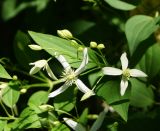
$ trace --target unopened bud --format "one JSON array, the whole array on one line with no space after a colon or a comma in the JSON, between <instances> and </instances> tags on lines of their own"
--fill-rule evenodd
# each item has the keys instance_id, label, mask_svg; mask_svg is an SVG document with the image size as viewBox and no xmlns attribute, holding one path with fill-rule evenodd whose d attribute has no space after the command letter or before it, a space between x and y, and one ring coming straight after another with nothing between
<instances>
[{"instance_id":1,"label":"unopened bud","mask_svg":"<svg viewBox=\"0 0 160 131\"><path fill-rule=\"evenodd\" d=\"M27 89L21 89L20 92L21 93L23 94L27 92Z\"/></svg>"},{"instance_id":2,"label":"unopened bud","mask_svg":"<svg viewBox=\"0 0 160 131\"><path fill-rule=\"evenodd\" d=\"M97 48L100 49L104 49L105 48L104 44L98 44Z\"/></svg>"},{"instance_id":3,"label":"unopened bud","mask_svg":"<svg viewBox=\"0 0 160 131\"><path fill-rule=\"evenodd\" d=\"M42 50L42 47L38 45L27 45L33 50L37 50L35 51Z\"/></svg>"},{"instance_id":4,"label":"unopened bud","mask_svg":"<svg viewBox=\"0 0 160 131\"><path fill-rule=\"evenodd\" d=\"M79 51L83 51L84 48L83 47L79 47L78 50Z\"/></svg>"},{"instance_id":5,"label":"unopened bud","mask_svg":"<svg viewBox=\"0 0 160 131\"><path fill-rule=\"evenodd\" d=\"M13 77L13 80L17 80L18 78L15 74Z\"/></svg>"},{"instance_id":6,"label":"unopened bud","mask_svg":"<svg viewBox=\"0 0 160 131\"><path fill-rule=\"evenodd\" d=\"M71 44L74 46L77 46L78 44L75 40L71 40Z\"/></svg>"},{"instance_id":7,"label":"unopened bud","mask_svg":"<svg viewBox=\"0 0 160 131\"><path fill-rule=\"evenodd\" d=\"M93 48L97 48L97 43L92 41L90 43L90 47Z\"/></svg>"},{"instance_id":8,"label":"unopened bud","mask_svg":"<svg viewBox=\"0 0 160 131\"><path fill-rule=\"evenodd\" d=\"M73 36L71 32L69 30L65 29L63 30L57 30L57 34L61 37L64 38L68 38L69 39L73 38Z\"/></svg>"},{"instance_id":9,"label":"unopened bud","mask_svg":"<svg viewBox=\"0 0 160 131\"><path fill-rule=\"evenodd\" d=\"M42 105L40 105L39 108L44 111L50 111L54 110L54 107L50 105L46 104Z\"/></svg>"}]
</instances>

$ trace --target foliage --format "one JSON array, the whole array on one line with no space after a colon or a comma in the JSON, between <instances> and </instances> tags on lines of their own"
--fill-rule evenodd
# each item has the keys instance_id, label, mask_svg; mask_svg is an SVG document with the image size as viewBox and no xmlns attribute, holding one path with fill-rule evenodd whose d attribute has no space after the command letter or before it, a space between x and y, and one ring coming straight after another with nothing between
<instances>
[{"instance_id":1,"label":"foliage","mask_svg":"<svg viewBox=\"0 0 160 131\"><path fill-rule=\"evenodd\" d=\"M0 111L0 130L9 131L28 130L71 131L69 130L82 131L96 131L100 130L115 131L135 130L140 131L144 130L149 131L153 130L158 130L159 124L155 121L159 121L160 115L159 109L160 87L159 79L160 77L160 18L159 14L160 8L160 2L152 0L133 1L123 0L79 0L75 1L55 0L25 0L21 1L15 0L5 0L0 3L2 7L0 21L2 32L0 39L1 47L0 51L1 55L0 64Z\"/></svg>"}]
</instances>

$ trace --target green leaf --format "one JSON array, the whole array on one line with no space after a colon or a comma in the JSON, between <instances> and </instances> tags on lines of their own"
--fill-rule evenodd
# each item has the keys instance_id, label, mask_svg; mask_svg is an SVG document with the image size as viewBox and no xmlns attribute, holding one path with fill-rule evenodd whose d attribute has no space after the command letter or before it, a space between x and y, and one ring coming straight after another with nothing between
<instances>
[{"instance_id":1,"label":"green leaf","mask_svg":"<svg viewBox=\"0 0 160 131\"><path fill-rule=\"evenodd\" d=\"M6 0L3 2L2 9L2 16L3 20L7 20L6 21L14 17L22 11L29 7L37 7L37 11L39 11L43 10L46 6L49 0L42 0L44 1L40 0L42 1L38 0L34 0L27 2L23 2L22 0L22 2L18 4L17 1L18 0Z\"/></svg>"},{"instance_id":2,"label":"green leaf","mask_svg":"<svg viewBox=\"0 0 160 131\"><path fill-rule=\"evenodd\" d=\"M62 110L67 112L71 111L75 106L76 100L75 94L76 95L74 88L74 86L70 86L72 87L69 87L66 91L59 95L54 98L54 107L59 110Z\"/></svg>"},{"instance_id":3,"label":"green leaf","mask_svg":"<svg viewBox=\"0 0 160 131\"><path fill-rule=\"evenodd\" d=\"M12 79L12 78L7 72L1 64L0 65L0 78Z\"/></svg>"},{"instance_id":4,"label":"green leaf","mask_svg":"<svg viewBox=\"0 0 160 131\"><path fill-rule=\"evenodd\" d=\"M34 51L29 48L28 45L32 43L31 42L29 36L24 33L20 31L19 30L16 34L14 44L14 53L18 62L22 67L26 69L30 69L31 67L30 68L29 63L36 61L40 59L41 59L40 56L39 52Z\"/></svg>"},{"instance_id":5,"label":"green leaf","mask_svg":"<svg viewBox=\"0 0 160 131\"><path fill-rule=\"evenodd\" d=\"M105 2L106 2L111 6L117 9L128 11L128 10L132 10L136 8L136 6L125 2L124 1L116 0L105 0Z\"/></svg>"},{"instance_id":6,"label":"green leaf","mask_svg":"<svg viewBox=\"0 0 160 131\"><path fill-rule=\"evenodd\" d=\"M145 107L151 106L154 102L154 95L152 90L150 86L148 88L145 83L143 83L136 79L132 79L130 80L131 82L131 99L130 97L131 102L130 100L131 105L132 105L136 107L147 108Z\"/></svg>"},{"instance_id":7,"label":"green leaf","mask_svg":"<svg viewBox=\"0 0 160 131\"><path fill-rule=\"evenodd\" d=\"M87 115L88 117L88 108L85 108L79 118L79 121L78 122L84 125L86 125L88 120Z\"/></svg>"},{"instance_id":8,"label":"green leaf","mask_svg":"<svg viewBox=\"0 0 160 131\"><path fill-rule=\"evenodd\" d=\"M32 128L39 128L41 127L41 123L40 123L38 115L31 109L28 107L24 109L20 115L20 117L15 121L11 124L11 127L15 130L22 130Z\"/></svg>"},{"instance_id":9,"label":"green leaf","mask_svg":"<svg viewBox=\"0 0 160 131\"><path fill-rule=\"evenodd\" d=\"M29 33L33 40L38 44L51 55L54 56L55 56L55 53L62 54L72 66L73 67L77 68L80 64L82 60L83 54L82 56L82 52L78 52L78 48L80 45L77 46L73 45L73 44L70 40L66 40L52 35L42 34L43 33L38 33L31 31L29 31ZM96 66L98 64L96 64L98 60L98 58L96 59L89 59L90 62L88 63L87 67L89 67L91 68ZM89 50L89 55L91 52L93 56L93 51L91 50Z\"/></svg>"},{"instance_id":10,"label":"green leaf","mask_svg":"<svg viewBox=\"0 0 160 131\"><path fill-rule=\"evenodd\" d=\"M149 16L142 15L138 15L131 17L126 23L125 28L125 32L127 39L129 47L130 52L132 55L140 43L141 42L146 39L157 29L158 29L159 26L157 25L158 19L159 18L154 18Z\"/></svg>"},{"instance_id":11,"label":"green leaf","mask_svg":"<svg viewBox=\"0 0 160 131\"><path fill-rule=\"evenodd\" d=\"M29 98L28 103L31 103L37 106L41 106L39 105L43 104L47 103L48 99L48 92L44 91L39 91L35 93Z\"/></svg>"},{"instance_id":12,"label":"green leaf","mask_svg":"<svg viewBox=\"0 0 160 131\"><path fill-rule=\"evenodd\" d=\"M7 123L7 121L0 120L0 131L4 131L4 128Z\"/></svg>"},{"instance_id":13,"label":"green leaf","mask_svg":"<svg viewBox=\"0 0 160 131\"><path fill-rule=\"evenodd\" d=\"M19 98L20 94L19 89L19 85L18 84L10 83L9 83L7 87L3 89L2 95L2 99L3 101L8 107L13 108L13 107L17 102Z\"/></svg>"},{"instance_id":14,"label":"green leaf","mask_svg":"<svg viewBox=\"0 0 160 131\"><path fill-rule=\"evenodd\" d=\"M61 123L59 123L59 124L53 127L51 131L71 131L67 126Z\"/></svg>"},{"instance_id":15,"label":"green leaf","mask_svg":"<svg viewBox=\"0 0 160 131\"><path fill-rule=\"evenodd\" d=\"M98 86L97 95L103 98L106 102L108 104L113 107L116 112L126 121L127 121L128 114L129 102L130 91L128 87L127 92L126 90L125 95L123 96L120 95L120 83L116 81L110 81L103 83Z\"/></svg>"},{"instance_id":16,"label":"green leaf","mask_svg":"<svg viewBox=\"0 0 160 131\"><path fill-rule=\"evenodd\" d=\"M148 74L149 79L151 79L155 77L158 73L160 70L160 66L157 65L160 65L160 58L159 60L160 52L160 45L157 43L155 44L149 48L143 56L139 63L138 62L137 68L141 69L143 71Z\"/></svg>"}]
</instances>

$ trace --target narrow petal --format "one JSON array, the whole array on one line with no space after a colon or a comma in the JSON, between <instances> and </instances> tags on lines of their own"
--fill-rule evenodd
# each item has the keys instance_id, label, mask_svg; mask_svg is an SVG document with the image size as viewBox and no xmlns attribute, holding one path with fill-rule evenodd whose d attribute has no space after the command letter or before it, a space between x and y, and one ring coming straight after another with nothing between
<instances>
[{"instance_id":1,"label":"narrow petal","mask_svg":"<svg viewBox=\"0 0 160 131\"><path fill-rule=\"evenodd\" d=\"M128 81L129 80L125 79L122 78L120 85L120 93L122 97L124 95L126 90L128 86Z\"/></svg>"},{"instance_id":2,"label":"narrow petal","mask_svg":"<svg viewBox=\"0 0 160 131\"><path fill-rule=\"evenodd\" d=\"M122 70L116 68L110 67L106 67L102 68L102 70L103 74L108 75L116 75L114 76L121 75L122 74Z\"/></svg>"},{"instance_id":3,"label":"narrow petal","mask_svg":"<svg viewBox=\"0 0 160 131\"><path fill-rule=\"evenodd\" d=\"M76 75L78 75L82 72L84 71L86 64L87 66L88 60L88 52L87 48L84 48L83 53L83 59L81 64L77 70L75 72Z\"/></svg>"},{"instance_id":4,"label":"narrow petal","mask_svg":"<svg viewBox=\"0 0 160 131\"><path fill-rule=\"evenodd\" d=\"M120 61L121 59L122 69L123 70L127 69L128 65L128 60L126 52L124 52L121 56Z\"/></svg>"},{"instance_id":5,"label":"narrow petal","mask_svg":"<svg viewBox=\"0 0 160 131\"><path fill-rule=\"evenodd\" d=\"M41 68L35 66L33 67L32 67L29 73L31 75L35 74L39 71L40 71Z\"/></svg>"},{"instance_id":6,"label":"narrow petal","mask_svg":"<svg viewBox=\"0 0 160 131\"><path fill-rule=\"evenodd\" d=\"M92 91L94 90L90 90L90 91L86 93L82 96L81 101L83 101L96 94Z\"/></svg>"},{"instance_id":7,"label":"narrow petal","mask_svg":"<svg viewBox=\"0 0 160 131\"><path fill-rule=\"evenodd\" d=\"M75 82L79 90L84 93L91 92L93 90L91 90L79 79L78 78Z\"/></svg>"},{"instance_id":8,"label":"narrow petal","mask_svg":"<svg viewBox=\"0 0 160 131\"><path fill-rule=\"evenodd\" d=\"M69 118L63 118L63 119L69 127L70 127L75 131L86 131L86 129L79 123L78 123L75 121Z\"/></svg>"},{"instance_id":9,"label":"narrow petal","mask_svg":"<svg viewBox=\"0 0 160 131\"><path fill-rule=\"evenodd\" d=\"M66 90L66 89L70 86L66 83L59 88L51 93L50 93L48 97L51 97L49 98L54 97L60 94Z\"/></svg>"},{"instance_id":10,"label":"narrow petal","mask_svg":"<svg viewBox=\"0 0 160 131\"><path fill-rule=\"evenodd\" d=\"M69 64L65 58L64 56L60 55L58 56L56 56L56 58L62 65L65 70L67 70L71 68Z\"/></svg>"},{"instance_id":11,"label":"narrow petal","mask_svg":"<svg viewBox=\"0 0 160 131\"><path fill-rule=\"evenodd\" d=\"M133 77L147 77L147 75L143 72L137 69L130 69L130 75Z\"/></svg>"},{"instance_id":12,"label":"narrow petal","mask_svg":"<svg viewBox=\"0 0 160 131\"><path fill-rule=\"evenodd\" d=\"M58 80L54 74L53 73L51 69L47 63L46 68L46 70L48 74L52 79L57 80Z\"/></svg>"}]
</instances>

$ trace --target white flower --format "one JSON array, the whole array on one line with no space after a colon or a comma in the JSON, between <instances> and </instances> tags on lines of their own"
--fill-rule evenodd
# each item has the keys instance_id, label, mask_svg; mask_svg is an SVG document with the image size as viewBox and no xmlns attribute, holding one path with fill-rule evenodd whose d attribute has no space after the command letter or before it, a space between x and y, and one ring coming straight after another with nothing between
<instances>
[{"instance_id":1,"label":"white flower","mask_svg":"<svg viewBox=\"0 0 160 131\"><path fill-rule=\"evenodd\" d=\"M121 56L120 61L121 59L122 69L122 70L116 68L110 67L104 67L102 70L105 75L112 75L116 76L118 75L122 75L122 77L120 85L120 92L121 96L123 96L128 86L128 81L130 77L147 77L147 75L143 72L137 69L129 69L128 66L128 60L126 54L127 53L123 53Z\"/></svg>"},{"instance_id":2,"label":"white flower","mask_svg":"<svg viewBox=\"0 0 160 131\"><path fill-rule=\"evenodd\" d=\"M83 92L84 93L90 92L92 91L92 95L94 95L94 92L88 88L79 78L78 80L78 75L82 72L84 71L85 67L88 62L88 55L87 48L84 48L83 55L83 59L81 65L80 64L79 68L74 71L66 60L62 55L56 56L56 58L62 65L64 69L64 71L63 75L65 79L65 82L61 87L49 94L49 97L54 97L60 94L66 90L67 88L73 84L76 84L79 90Z\"/></svg>"},{"instance_id":3,"label":"white flower","mask_svg":"<svg viewBox=\"0 0 160 131\"><path fill-rule=\"evenodd\" d=\"M45 68L48 74L52 79L57 80L57 79L50 68L48 64L48 61L43 59L44 60L39 60L35 62L28 64L30 65L34 65L34 67L32 67L29 73L32 75L35 74L43 68L44 70Z\"/></svg>"}]
</instances>

